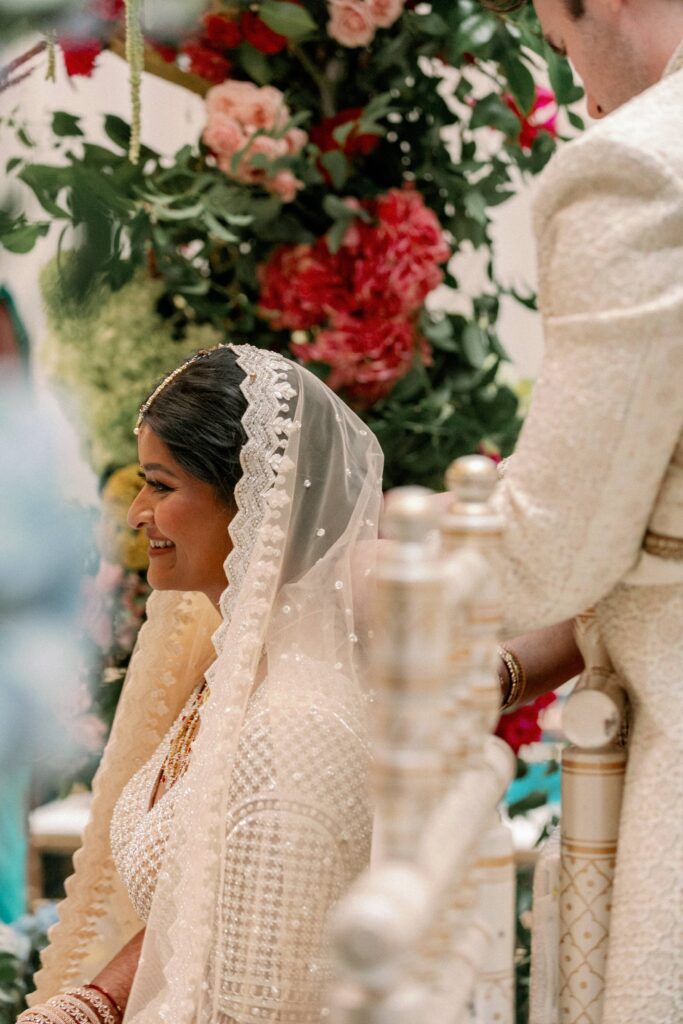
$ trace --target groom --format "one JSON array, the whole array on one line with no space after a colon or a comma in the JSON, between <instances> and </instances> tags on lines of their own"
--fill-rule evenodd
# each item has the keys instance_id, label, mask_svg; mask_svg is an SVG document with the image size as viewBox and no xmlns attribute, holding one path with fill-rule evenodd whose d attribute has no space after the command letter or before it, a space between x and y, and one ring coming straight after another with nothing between
<instances>
[{"instance_id":1,"label":"groom","mask_svg":"<svg viewBox=\"0 0 683 1024\"><path fill-rule=\"evenodd\" d=\"M539 304L546 338L543 365L523 431L496 498L506 523L502 570L510 635L569 619L594 606L601 641L630 695L633 716L616 874L603 1024L671 1024L683 1020L683 613L683 0L533 0L548 45L571 60L587 91L589 112L600 122L558 152L541 178L534 214L539 270ZM485 7L502 12L521 7L525 0L480 0Z\"/></svg>"}]
</instances>

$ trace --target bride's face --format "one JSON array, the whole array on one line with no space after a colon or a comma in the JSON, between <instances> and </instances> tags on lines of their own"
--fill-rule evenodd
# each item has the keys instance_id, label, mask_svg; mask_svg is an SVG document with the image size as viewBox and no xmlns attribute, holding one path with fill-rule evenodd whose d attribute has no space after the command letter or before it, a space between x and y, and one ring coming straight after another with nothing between
<instances>
[{"instance_id":1,"label":"bride's face","mask_svg":"<svg viewBox=\"0 0 683 1024\"><path fill-rule=\"evenodd\" d=\"M128 522L133 529L144 529L149 541L149 561L148 580L153 589L197 591L205 593L216 606L226 585L224 562L232 547L227 527L235 511L218 498L212 486L194 476L177 463L168 448L148 426L143 425L138 436L138 450L141 469L145 484L129 509Z\"/></svg>"}]
</instances>

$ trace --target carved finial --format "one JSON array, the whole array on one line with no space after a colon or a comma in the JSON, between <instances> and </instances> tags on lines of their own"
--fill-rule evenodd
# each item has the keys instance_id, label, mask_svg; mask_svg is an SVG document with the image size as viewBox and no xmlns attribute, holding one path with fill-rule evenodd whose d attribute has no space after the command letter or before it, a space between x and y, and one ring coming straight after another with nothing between
<instances>
[{"instance_id":1,"label":"carved finial","mask_svg":"<svg viewBox=\"0 0 683 1024\"><path fill-rule=\"evenodd\" d=\"M446 472L446 488L453 492L458 503L486 503L491 496L498 481L498 474L495 463L488 456L478 455L463 456L451 463Z\"/></svg>"},{"instance_id":2,"label":"carved finial","mask_svg":"<svg viewBox=\"0 0 683 1024\"><path fill-rule=\"evenodd\" d=\"M419 543L425 540L429 533L436 528L440 513L433 501L433 492L426 488L415 486L407 486L391 490L386 497L382 525L382 533L386 538L402 542L412 542Z\"/></svg>"}]
</instances>

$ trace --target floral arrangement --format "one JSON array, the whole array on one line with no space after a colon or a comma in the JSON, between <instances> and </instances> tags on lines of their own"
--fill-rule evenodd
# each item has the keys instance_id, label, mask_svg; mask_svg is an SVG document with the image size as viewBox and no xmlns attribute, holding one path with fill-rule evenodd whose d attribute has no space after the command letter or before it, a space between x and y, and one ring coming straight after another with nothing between
<instances>
[{"instance_id":1,"label":"floral arrangement","mask_svg":"<svg viewBox=\"0 0 683 1024\"><path fill-rule=\"evenodd\" d=\"M174 339L167 319L157 310L165 289L160 279L151 279L145 269L138 268L132 278L116 291L99 282L80 303L65 302L60 275L69 272L54 259L43 271L41 285L47 319L48 331L41 349L41 358L64 394L66 408L81 431L88 460L102 481L115 469L134 462L138 456L133 428L137 408L148 395L152 384L196 349L216 344L222 337L211 324L187 323L181 339Z\"/></svg>"},{"instance_id":2,"label":"floral arrangement","mask_svg":"<svg viewBox=\"0 0 683 1024\"><path fill-rule=\"evenodd\" d=\"M117 466L131 461L122 436L134 399L121 401L116 382L129 373L144 393L160 373L209 336L264 345L300 359L358 408L385 447L387 487L408 481L438 486L450 459L481 447L508 454L520 425L517 395L498 373L506 357L495 330L503 287L490 257L488 283L480 295L461 293L451 257L471 249L491 247L490 210L513 194L516 175L537 173L554 150L562 112L580 95L565 62L546 50L531 12L501 20L483 10L476 0L267 0L194 3L195 21L174 34L164 22L142 24L139 0L86 0L90 12L77 33L57 32L70 74L94 73L103 48L126 56L131 67L132 122L105 116L106 146L87 142L78 117L59 111L52 120L55 160L42 166L33 162L31 140L15 115L3 123L26 144L26 158L12 161L8 172L35 193L50 219L30 222L23 213L0 213L0 245L24 252L55 223L78 229L78 250L48 286L55 371L73 386L82 373L94 381L73 345L65 356L56 354L82 314L91 358L114 377L108 413L89 414L86 435L116 439ZM143 67L204 95L207 113L199 137L169 159L140 143L139 81ZM96 290L100 303L125 319L129 288L149 294L142 308L159 317L160 330L143 346L126 342L92 312L97 303L79 300ZM458 292L460 313L441 312L433 297L439 283ZM146 362L164 332L174 351ZM547 69L551 90L537 85L538 73ZM94 464L102 471L106 455L93 449Z\"/></svg>"}]
</instances>

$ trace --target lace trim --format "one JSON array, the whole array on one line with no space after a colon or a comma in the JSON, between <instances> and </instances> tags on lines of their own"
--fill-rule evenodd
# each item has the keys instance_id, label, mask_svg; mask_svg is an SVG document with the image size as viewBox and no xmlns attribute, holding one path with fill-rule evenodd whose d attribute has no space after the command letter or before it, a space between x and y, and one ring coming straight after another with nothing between
<instances>
[{"instance_id":1,"label":"lace trim","mask_svg":"<svg viewBox=\"0 0 683 1024\"><path fill-rule=\"evenodd\" d=\"M219 601L223 621L212 638L218 655L221 651L267 509L265 497L274 484L282 461L280 453L293 426L289 416L290 404L297 394L290 382L290 366L284 358L246 343L228 346L236 353L236 362L245 373L241 389L247 400L247 409L242 421L247 437L240 456L243 473L235 489L236 513L228 529L234 546L224 563L228 584Z\"/></svg>"},{"instance_id":2,"label":"lace trim","mask_svg":"<svg viewBox=\"0 0 683 1024\"><path fill-rule=\"evenodd\" d=\"M97 921L108 912L111 898L120 884L111 854L101 858L102 850L109 850L108 829L113 803L134 769L129 758L114 756L104 758L93 785L93 801L90 819L84 833L83 844L74 857L74 873L65 883L65 898L58 906L59 921L49 931L50 944L42 953L42 966L35 976L36 991L28 998L31 1005L45 1000L78 978L83 960L92 954L98 939ZM165 636L170 616L171 626L165 648L167 654L159 674L159 686L139 696L129 705L122 700L121 714L117 718L117 733L124 736L140 734L135 722L144 721L150 750L162 739L168 725L169 709L168 697L177 685L177 660L182 651L181 636L187 623L194 617L194 595L188 594L178 601L178 595L155 592L149 598L148 611L156 610L155 621L149 621L143 626L131 666L131 672L146 659L148 648L160 649L155 632L162 624ZM129 906L122 927L139 927L139 921ZM171 597L176 607L167 615L159 605L168 604ZM100 783L106 777L106 790Z\"/></svg>"},{"instance_id":3,"label":"lace trim","mask_svg":"<svg viewBox=\"0 0 683 1024\"><path fill-rule=\"evenodd\" d=\"M174 846L177 851L192 845L193 823L198 814L215 825L198 836L205 856L198 853L191 872L178 856L173 866L166 861L166 897L183 892L182 905L176 904L169 935L172 953L163 968L167 984L160 1001L146 1010L145 1019L192 1021L202 994L198 984L201 967L194 971L187 955L187 936L192 935L195 957L210 947L214 914L215 879L224 869L225 817L227 758L234 757L243 712L253 681L253 673L267 624L264 614L270 608L278 577L285 535L278 523L289 500L285 492L293 462L284 455L287 439L298 427L289 413L297 393L290 381L297 368L279 355L247 344L232 346L245 376L241 386L248 404L242 421L247 437L240 456L244 472L235 490L236 513L229 528L234 547L224 563L228 585L219 602L223 621L212 637L217 657L206 676L212 693L201 712L203 741L196 749L187 773L187 784L178 801ZM248 572L253 591L233 632L230 648L229 699L217 676L232 621ZM206 768L202 760L218 750L224 752L220 770ZM259 559L249 573L258 540Z\"/></svg>"}]
</instances>

